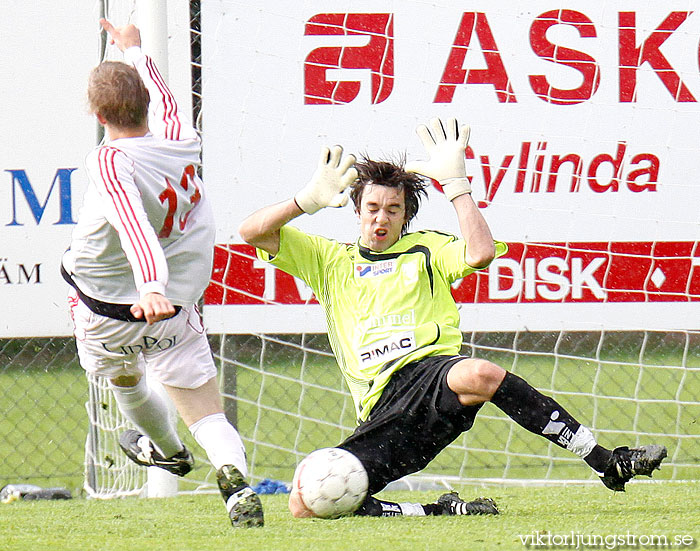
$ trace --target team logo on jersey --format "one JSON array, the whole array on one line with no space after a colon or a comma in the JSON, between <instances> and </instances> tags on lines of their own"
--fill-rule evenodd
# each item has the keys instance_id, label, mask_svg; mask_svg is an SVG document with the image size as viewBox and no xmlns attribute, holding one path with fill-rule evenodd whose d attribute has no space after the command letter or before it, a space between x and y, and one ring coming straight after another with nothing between
<instances>
[{"instance_id":1,"label":"team logo on jersey","mask_svg":"<svg viewBox=\"0 0 700 551\"><path fill-rule=\"evenodd\" d=\"M415 338L415 333L412 331L406 331L375 342L370 345L359 350L359 359L361 365L372 365L376 363L384 363L400 357L417 348Z\"/></svg>"},{"instance_id":2,"label":"team logo on jersey","mask_svg":"<svg viewBox=\"0 0 700 551\"><path fill-rule=\"evenodd\" d=\"M356 265L355 270L355 276L359 278L371 278L385 275L396 272L396 260L392 259L392 260L370 263L361 263Z\"/></svg>"}]
</instances>

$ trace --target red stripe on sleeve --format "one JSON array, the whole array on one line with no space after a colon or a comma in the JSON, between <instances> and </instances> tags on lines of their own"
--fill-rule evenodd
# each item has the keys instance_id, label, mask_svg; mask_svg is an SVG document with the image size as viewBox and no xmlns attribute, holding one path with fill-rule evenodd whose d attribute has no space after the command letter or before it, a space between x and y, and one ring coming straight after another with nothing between
<instances>
[{"instance_id":1,"label":"red stripe on sleeve","mask_svg":"<svg viewBox=\"0 0 700 551\"><path fill-rule=\"evenodd\" d=\"M177 112L177 104L169 89L151 58L146 56L146 65L151 78L158 88L161 94L165 110L163 117L163 121L166 127L165 134L165 138L173 140L179 140L181 126Z\"/></svg>"},{"instance_id":2,"label":"red stripe on sleeve","mask_svg":"<svg viewBox=\"0 0 700 551\"><path fill-rule=\"evenodd\" d=\"M125 191L117 175L114 159L118 150L113 148L102 148L99 153L99 162L100 173L106 189L111 198L121 223L125 230L132 247L136 255L144 282L157 280L155 261L147 240Z\"/></svg>"}]
</instances>

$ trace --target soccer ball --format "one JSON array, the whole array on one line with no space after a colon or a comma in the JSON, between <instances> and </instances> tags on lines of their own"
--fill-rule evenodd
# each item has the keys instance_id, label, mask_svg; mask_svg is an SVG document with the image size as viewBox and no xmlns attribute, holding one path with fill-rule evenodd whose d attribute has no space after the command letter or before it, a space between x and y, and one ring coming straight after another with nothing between
<instances>
[{"instance_id":1,"label":"soccer ball","mask_svg":"<svg viewBox=\"0 0 700 551\"><path fill-rule=\"evenodd\" d=\"M354 512L362 503L366 497L368 486L368 479L367 474L359 459L349 452L338 448L323 448L310 453L298 466L294 475L293 485L297 489L304 504L317 516L323 518L334 518Z\"/></svg>"}]
</instances>

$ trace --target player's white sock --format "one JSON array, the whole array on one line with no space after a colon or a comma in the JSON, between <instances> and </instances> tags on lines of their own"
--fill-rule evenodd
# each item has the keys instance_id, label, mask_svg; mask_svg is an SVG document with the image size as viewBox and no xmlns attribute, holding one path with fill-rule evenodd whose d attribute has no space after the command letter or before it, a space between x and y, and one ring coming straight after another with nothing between
<instances>
[{"instance_id":1,"label":"player's white sock","mask_svg":"<svg viewBox=\"0 0 700 551\"><path fill-rule=\"evenodd\" d=\"M157 449L164 457L169 458L181 451L184 446L177 434L175 428L170 421L170 415L168 405L158 393L151 390L144 376L135 387L122 387L109 383L122 414L137 427L139 431L146 435Z\"/></svg>"},{"instance_id":2,"label":"player's white sock","mask_svg":"<svg viewBox=\"0 0 700 551\"><path fill-rule=\"evenodd\" d=\"M228 421L223 413L215 413L207 416L192 424L189 429L197 442L205 451L214 468L218 470L225 465L234 465L244 477L248 475L244 445L238 432Z\"/></svg>"}]
</instances>

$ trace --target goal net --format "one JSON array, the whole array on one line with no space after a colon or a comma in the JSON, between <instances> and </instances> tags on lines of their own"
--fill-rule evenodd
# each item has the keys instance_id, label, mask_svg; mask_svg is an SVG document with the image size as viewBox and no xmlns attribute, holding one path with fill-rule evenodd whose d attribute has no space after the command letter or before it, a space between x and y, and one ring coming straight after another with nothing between
<instances>
[{"instance_id":1,"label":"goal net","mask_svg":"<svg viewBox=\"0 0 700 551\"><path fill-rule=\"evenodd\" d=\"M457 2L350 3L330 14L322 1L297 6L292 3L195 3L202 42L202 109L204 178L215 205L218 229L212 282L204 297L204 312L224 394L226 412L245 440L253 483L267 478L289 481L299 460L313 449L339 444L355 428L354 406L329 348L322 310L303 283L258 261L236 232L241 219L259 207L291 196L311 175L319 146L341 142L347 150L384 158L405 152L410 159L424 156L413 128L433 116L457 116L473 128L466 161L475 196L496 238L509 242L509 254L495 261L488 270L455 283L452 291L460 307L464 354L488 359L519 375L569 409L607 447L656 443L668 446L669 458L655 479L691 480L700 476L700 433L696 422L700 409L700 256L697 208L700 190L687 176L696 172L700 139L682 121L697 114L700 91L691 41L700 31L700 17L653 3L582 5L577 10L507 9L487 3L469 9ZM485 405L472 428L438 456L424 471L403 481L409 487L493 482L594 481L595 477L579 459L520 428L489 403ZM353 213L348 208L294 220L295 226L348 243L358 238ZM460 232L450 208L438 191L432 189L413 228ZM186 490L212 490L212 471L200 466Z\"/></svg>"}]
</instances>

